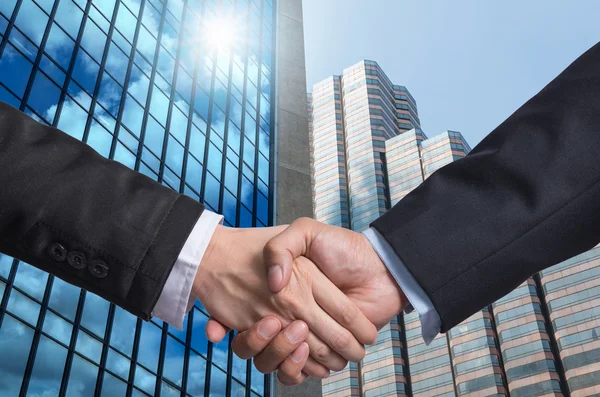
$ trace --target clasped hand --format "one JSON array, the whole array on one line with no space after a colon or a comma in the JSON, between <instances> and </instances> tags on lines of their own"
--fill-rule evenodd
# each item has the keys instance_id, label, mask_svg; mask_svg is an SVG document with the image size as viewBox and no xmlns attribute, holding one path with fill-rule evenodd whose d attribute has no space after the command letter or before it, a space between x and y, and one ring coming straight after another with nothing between
<instances>
[{"instance_id":1,"label":"clasped hand","mask_svg":"<svg viewBox=\"0 0 600 397\"><path fill-rule=\"evenodd\" d=\"M266 373L279 369L279 380L288 385L300 383L308 376L323 378L328 376L330 370L338 371L344 368L348 361L360 361L365 355L364 344L374 344L377 339L377 329L388 323L406 304L406 299L364 236L348 230L323 224L310 219L301 219L288 226L254 229L233 229L219 226L212 238L196 276L192 292L201 302L211 316L207 329L209 339L218 343L229 329L240 331L233 343L233 350L242 358L255 357L255 364L260 371Z\"/></svg>"}]
</instances>

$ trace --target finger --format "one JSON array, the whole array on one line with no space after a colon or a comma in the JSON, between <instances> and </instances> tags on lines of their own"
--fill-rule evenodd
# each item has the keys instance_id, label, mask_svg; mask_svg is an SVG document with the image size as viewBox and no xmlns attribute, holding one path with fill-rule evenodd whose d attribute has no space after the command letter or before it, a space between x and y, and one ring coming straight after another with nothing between
<instances>
[{"instance_id":1,"label":"finger","mask_svg":"<svg viewBox=\"0 0 600 397\"><path fill-rule=\"evenodd\" d=\"M291 223L289 227L269 241L265 246L263 251L264 261L269 267L268 279L270 288L274 294L278 292L289 283L291 275L294 259L306 253L311 240L320 223L309 218L301 218Z\"/></svg>"},{"instance_id":2,"label":"finger","mask_svg":"<svg viewBox=\"0 0 600 397\"><path fill-rule=\"evenodd\" d=\"M337 288L316 268L314 264L304 257L300 257L296 259L298 266L294 268L294 272L300 272L305 270L312 279L312 292L315 299L308 303L302 308L303 312L301 318L306 321L311 331L337 353L348 361L358 362L365 356L365 347L356 339L352 333L342 326L327 313L323 309L318 303L324 304L323 297L326 297L324 290L337 290ZM320 359L325 357L325 353L320 356L315 356L315 350L309 340L309 345L311 349L311 354L319 362L331 369L337 370ZM316 298L319 293L321 296L321 302L317 302ZM325 352L322 346L320 351ZM299 275L298 277L308 277Z\"/></svg>"},{"instance_id":3,"label":"finger","mask_svg":"<svg viewBox=\"0 0 600 397\"><path fill-rule=\"evenodd\" d=\"M288 356L279 368L277 376L281 383L287 386L293 386L302 383L308 376L302 372L302 370L308 360L309 352L309 348L307 342L302 342L299 347Z\"/></svg>"},{"instance_id":4,"label":"finger","mask_svg":"<svg viewBox=\"0 0 600 397\"><path fill-rule=\"evenodd\" d=\"M378 334L376 326L370 322L354 302L341 291L321 272L318 271L313 273L313 279L315 283L313 289L313 295L318 305L342 327L350 332L359 344L371 345L377 342ZM357 349L357 345L351 341L347 341L347 335L341 334L337 334L333 338L341 337L346 339L328 341L331 347L344 356L343 351L346 349ZM362 346L360 351L365 350ZM360 350L353 350L358 353ZM339 328L337 332L342 332Z\"/></svg>"},{"instance_id":5,"label":"finger","mask_svg":"<svg viewBox=\"0 0 600 397\"><path fill-rule=\"evenodd\" d=\"M216 320L210 317L206 325L206 333L207 337L210 341L214 343L218 343L222 341L229 331L229 329L225 327Z\"/></svg>"},{"instance_id":6,"label":"finger","mask_svg":"<svg viewBox=\"0 0 600 397\"><path fill-rule=\"evenodd\" d=\"M306 364L303 369L302 372L311 377L315 378L324 379L330 377L330 370L321 364L317 362L314 358L309 355Z\"/></svg>"},{"instance_id":7,"label":"finger","mask_svg":"<svg viewBox=\"0 0 600 397\"><path fill-rule=\"evenodd\" d=\"M266 374L273 372L302 344L308 335L308 326L302 321L297 320L291 323L270 342L266 348L255 357L254 364L259 371ZM293 375L297 376L304 365Z\"/></svg>"},{"instance_id":8,"label":"finger","mask_svg":"<svg viewBox=\"0 0 600 397\"><path fill-rule=\"evenodd\" d=\"M248 330L238 333L232 341L232 348L236 355L243 359L249 359L255 357L266 348L274 337L278 334L281 329L281 323L276 317L268 316L255 324Z\"/></svg>"},{"instance_id":9,"label":"finger","mask_svg":"<svg viewBox=\"0 0 600 397\"><path fill-rule=\"evenodd\" d=\"M310 356L318 363L330 370L339 371L345 368L348 362L346 359L337 353L330 347L314 334L311 330L306 340L310 349Z\"/></svg>"}]
</instances>

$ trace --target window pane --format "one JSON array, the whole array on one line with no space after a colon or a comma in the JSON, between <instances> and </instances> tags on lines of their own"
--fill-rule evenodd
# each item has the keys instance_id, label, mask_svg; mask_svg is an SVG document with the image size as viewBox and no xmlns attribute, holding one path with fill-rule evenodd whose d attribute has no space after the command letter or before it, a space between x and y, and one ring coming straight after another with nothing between
<instances>
[{"instance_id":1,"label":"window pane","mask_svg":"<svg viewBox=\"0 0 600 397\"><path fill-rule=\"evenodd\" d=\"M220 195L220 185L218 181L209 173L207 173L206 176L205 186L204 201L214 208L218 208L219 199Z\"/></svg>"},{"instance_id":2,"label":"window pane","mask_svg":"<svg viewBox=\"0 0 600 397\"><path fill-rule=\"evenodd\" d=\"M102 338L104 337L109 307L109 303L102 298L92 293L88 292L85 298L85 304L81 321L81 325L94 333L98 336Z\"/></svg>"},{"instance_id":3,"label":"window pane","mask_svg":"<svg viewBox=\"0 0 600 397\"><path fill-rule=\"evenodd\" d=\"M10 18L12 14L17 1L18 0L4 0L0 2L0 12L2 12L6 17Z\"/></svg>"},{"instance_id":4,"label":"window pane","mask_svg":"<svg viewBox=\"0 0 600 397\"><path fill-rule=\"evenodd\" d=\"M166 163L177 175L181 174L183 164L184 148L173 138L170 134L167 149L167 154Z\"/></svg>"},{"instance_id":5,"label":"window pane","mask_svg":"<svg viewBox=\"0 0 600 397\"><path fill-rule=\"evenodd\" d=\"M14 49L13 45L7 44L0 60L0 81L4 84L17 95L21 98L23 96L28 79L32 69L32 64Z\"/></svg>"},{"instance_id":6,"label":"window pane","mask_svg":"<svg viewBox=\"0 0 600 397\"><path fill-rule=\"evenodd\" d=\"M88 115L81 107L69 98L67 98L63 106L58 123L58 128L75 138L80 140L82 139Z\"/></svg>"},{"instance_id":7,"label":"window pane","mask_svg":"<svg viewBox=\"0 0 600 397\"><path fill-rule=\"evenodd\" d=\"M99 71L99 65L88 55L83 51L79 51L77 55L73 76L74 80L81 85L84 90L91 95L93 93Z\"/></svg>"},{"instance_id":8,"label":"window pane","mask_svg":"<svg viewBox=\"0 0 600 397\"><path fill-rule=\"evenodd\" d=\"M105 33L90 19L88 18L86 22L84 33L82 39L82 46L95 61L99 63L101 62L107 37ZM121 13L119 11L119 16Z\"/></svg>"},{"instance_id":9,"label":"window pane","mask_svg":"<svg viewBox=\"0 0 600 397\"><path fill-rule=\"evenodd\" d=\"M112 78L105 74L102 79L99 94L98 101L112 116L117 117L122 94L122 90L119 84Z\"/></svg>"},{"instance_id":10,"label":"window pane","mask_svg":"<svg viewBox=\"0 0 600 397\"><path fill-rule=\"evenodd\" d=\"M67 352L65 348L59 345L45 336L41 336L35 359L32 375L28 389L28 394L44 396L58 395L62 379Z\"/></svg>"},{"instance_id":11,"label":"window pane","mask_svg":"<svg viewBox=\"0 0 600 397\"><path fill-rule=\"evenodd\" d=\"M156 381L156 377L141 367L137 365L135 373L135 379L134 384L141 389L154 396L154 392Z\"/></svg>"},{"instance_id":12,"label":"window pane","mask_svg":"<svg viewBox=\"0 0 600 397\"><path fill-rule=\"evenodd\" d=\"M75 43L55 22L52 26L46 45L45 50L64 70L68 69ZM63 4L67 4L67 1L60 1L59 10Z\"/></svg>"},{"instance_id":13,"label":"window pane","mask_svg":"<svg viewBox=\"0 0 600 397\"><path fill-rule=\"evenodd\" d=\"M75 315L81 291L80 289L69 284L58 278L55 278L53 284L49 305L50 307L71 320L73 320Z\"/></svg>"},{"instance_id":14,"label":"window pane","mask_svg":"<svg viewBox=\"0 0 600 397\"><path fill-rule=\"evenodd\" d=\"M24 0L21 5L15 24L19 27L34 44L39 47L43 37L48 20L48 18L42 10L30 0ZM31 21L35 21L35 23L31 23Z\"/></svg>"},{"instance_id":15,"label":"window pane","mask_svg":"<svg viewBox=\"0 0 600 397\"><path fill-rule=\"evenodd\" d=\"M167 114L169 105L169 101L166 95L155 85L152 93L152 97L150 109L150 112L162 126L166 125Z\"/></svg>"},{"instance_id":16,"label":"window pane","mask_svg":"<svg viewBox=\"0 0 600 397\"><path fill-rule=\"evenodd\" d=\"M83 355L87 358L99 364L102 351L102 344L97 340L82 330L80 330L77 336L76 351Z\"/></svg>"},{"instance_id":17,"label":"window pane","mask_svg":"<svg viewBox=\"0 0 600 397\"><path fill-rule=\"evenodd\" d=\"M137 318L130 313L116 306L111 336L110 344L125 354L129 356L131 355L133 346L133 335L136 326Z\"/></svg>"},{"instance_id":18,"label":"window pane","mask_svg":"<svg viewBox=\"0 0 600 397\"><path fill-rule=\"evenodd\" d=\"M165 358L165 362L163 370L163 376L179 386L182 384L183 364L185 353L184 345L178 342L171 337L168 337L167 342Z\"/></svg>"},{"instance_id":19,"label":"window pane","mask_svg":"<svg viewBox=\"0 0 600 397\"><path fill-rule=\"evenodd\" d=\"M97 367L86 360L74 354L67 390L66 397L73 397L90 396L94 394L95 387L98 373L98 367Z\"/></svg>"},{"instance_id":20,"label":"window pane","mask_svg":"<svg viewBox=\"0 0 600 397\"><path fill-rule=\"evenodd\" d=\"M157 367L160 350L162 330L153 324L148 322L143 322L140 344L138 355L138 362L139 362L151 370L155 372L157 371ZM136 385L138 384L136 380Z\"/></svg>"},{"instance_id":21,"label":"window pane","mask_svg":"<svg viewBox=\"0 0 600 397\"><path fill-rule=\"evenodd\" d=\"M265 376L256 369L255 365L252 365L251 384L251 389L261 395L264 395L264 386Z\"/></svg>"},{"instance_id":22,"label":"window pane","mask_svg":"<svg viewBox=\"0 0 600 397\"><path fill-rule=\"evenodd\" d=\"M204 154L206 142L206 137L196 126L192 126L190 138L189 149L192 154L202 163L204 160Z\"/></svg>"},{"instance_id":23,"label":"window pane","mask_svg":"<svg viewBox=\"0 0 600 397\"><path fill-rule=\"evenodd\" d=\"M180 397L182 392L172 387L164 382L162 382L161 385L161 396L170 397Z\"/></svg>"},{"instance_id":24,"label":"window pane","mask_svg":"<svg viewBox=\"0 0 600 397\"><path fill-rule=\"evenodd\" d=\"M55 338L66 345L69 345L73 328L73 324L66 322L66 321L50 311L47 311L45 317L43 327L43 331Z\"/></svg>"},{"instance_id":25,"label":"window pane","mask_svg":"<svg viewBox=\"0 0 600 397\"><path fill-rule=\"evenodd\" d=\"M205 329L208 318L205 314L198 310L194 309L193 318L192 339L191 346L198 352L205 355L207 354L208 341L206 335Z\"/></svg>"},{"instance_id":26,"label":"window pane","mask_svg":"<svg viewBox=\"0 0 600 397\"><path fill-rule=\"evenodd\" d=\"M78 33L79 28L83 15L83 11L69 0L60 1L55 19L66 31L72 38L76 38Z\"/></svg>"},{"instance_id":27,"label":"window pane","mask_svg":"<svg viewBox=\"0 0 600 397\"><path fill-rule=\"evenodd\" d=\"M206 360L202 357L191 351L190 355L188 371L188 377L187 392L194 397L199 397L204 396L204 390L206 374Z\"/></svg>"},{"instance_id":28,"label":"window pane","mask_svg":"<svg viewBox=\"0 0 600 397\"><path fill-rule=\"evenodd\" d=\"M106 368L127 380L129 372L131 361L124 356L114 350L115 349L110 348L108 352Z\"/></svg>"},{"instance_id":29,"label":"window pane","mask_svg":"<svg viewBox=\"0 0 600 397\"><path fill-rule=\"evenodd\" d=\"M104 375L101 395L108 397L121 396L125 396L127 387L126 383L118 379L109 373L105 373Z\"/></svg>"},{"instance_id":30,"label":"window pane","mask_svg":"<svg viewBox=\"0 0 600 397\"><path fill-rule=\"evenodd\" d=\"M20 262L14 284L22 290L37 299L42 300L46 286L48 275L49 274L24 262Z\"/></svg>"},{"instance_id":31,"label":"window pane","mask_svg":"<svg viewBox=\"0 0 600 397\"><path fill-rule=\"evenodd\" d=\"M0 360L0 371L3 375L0 384L0 395L5 396L18 396L33 337L33 330L11 316L7 314L3 320L0 330L0 347L3 357L10 357L10 360Z\"/></svg>"},{"instance_id":32,"label":"window pane","mask_svg":"<svg viewBox=\"0 0 600 397\"><path fill-rule=\"evenodd\" d=\"M40 310L40 305L19 292L13 289L10 294L9 303L8 301L7 310L13 314L19 317L33 326L36 326Z\"/></svg>"},{"instance_id":33,"label":"window pane","mask_svg":"<svg viewBox=\"0 0 600 397\"><path fill-rule=\"evenodd\" d=\"M111 144L112 146L113 136L106 129L96 122L94 121L91 125L87 140L87 144L93 148L104 157L108 157L110 152Z\"/></svg>"}]
</instances>

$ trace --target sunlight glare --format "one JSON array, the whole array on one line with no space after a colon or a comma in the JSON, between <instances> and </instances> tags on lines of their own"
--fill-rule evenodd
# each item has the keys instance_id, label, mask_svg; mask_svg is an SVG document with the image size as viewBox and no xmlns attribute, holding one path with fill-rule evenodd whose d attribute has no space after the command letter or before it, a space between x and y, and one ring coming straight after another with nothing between
<instances>
[{"instance_id":1,"label":"sunlight glare","mask_svg":"<svg viewBox=\"0 0 600 397\"><path fill-rule=\"evenodd\" d=\"M230 50L236 44L238 39L237 30L238 28L234 22L233 19L220 17L206 22L206 27L205 38L210 48L218 50Z\"/></svg>"}]
</instances>

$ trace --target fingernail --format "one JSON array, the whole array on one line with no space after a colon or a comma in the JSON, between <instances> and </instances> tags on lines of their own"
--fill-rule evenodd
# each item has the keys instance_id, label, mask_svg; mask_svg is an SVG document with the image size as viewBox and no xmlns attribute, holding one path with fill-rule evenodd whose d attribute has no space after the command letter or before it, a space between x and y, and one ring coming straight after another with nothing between
<instances>
[{"instance_id":1,"label":"fingernail","mask_svg":"<svg viewBox=\"0 0 600 397\"><path fill-rule=\"evenodd\" d=\"M268 273L269 283L271 286L276 285L274 286L279 286L282 280L283 274L282 275L282 270L280 266L271 266L269 269Z\"/></svg>"},{"instance_id":2,"label":"fingernail","mask_svg":"<svg viewBox=\"0 0 600 397\"><path fill-rule=\"evenodd\" d=\"M295 350L290 356L292 360L296 363L299 363L306 358L307 354L309 348L307 343L303 342L300 346L300 347Z\"/></svg>"},{"instance_id":3,"label":"fingernail","mask_svg":"<svg viewBox=\"0 0 600 397\"><path fill-rule=\"evenodd\" d=\"M276 320L272 319L266 319L259 325L258 332L259 336L260 336L265 339L270 339L276 335L276 334L279 330L279 324Z\"/></svg>"},{"instance_id":4,"label":"fingernail","mask_svg":"<svg viewBox=\"0 0 600 397\"><path fill-rule=\"evenodd\" d=\"M303 340L306 335L306 331L307 327L304 322L294 322L291 327L286 330L285 335L290 343L295 344Z\"/></svg>"}]
</instances>

